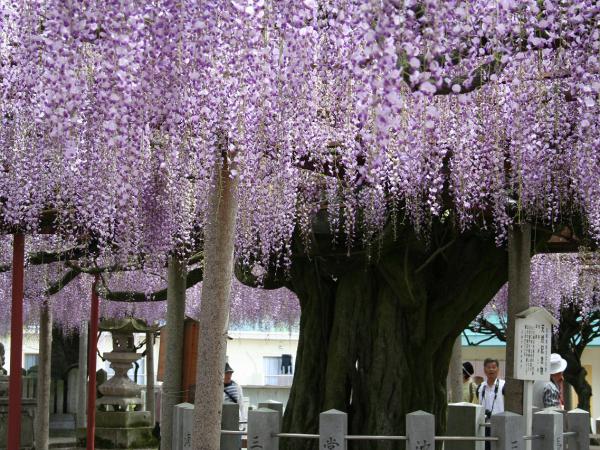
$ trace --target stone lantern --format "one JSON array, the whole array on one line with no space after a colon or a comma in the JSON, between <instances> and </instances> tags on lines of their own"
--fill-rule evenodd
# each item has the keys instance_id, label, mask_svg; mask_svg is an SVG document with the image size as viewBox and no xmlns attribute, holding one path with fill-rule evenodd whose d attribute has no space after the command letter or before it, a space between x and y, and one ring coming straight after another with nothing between
<instances>
[{"instance_id":1,"label":"stone lantern","mask_svg":"<svg viewBox=\"0 0 600 450\"><path fill-rule=\"evenodd\" d=\"M146 333L156 330L140 320L132 318L104 320L100 323L99 330L112 332L113 351L104 353L103 357L110 362L110 366L115 372L114 376L100 386L99 390L103 397L99 398L96 403L98 409L96 419L95 439L97 448L157 449L158 445L157 441L152 434L153 425L150 412L142 410L141 387L128 378L127 372L142 355L136 352L134 337L134 333Z\"/></svg>"}]
</instances>

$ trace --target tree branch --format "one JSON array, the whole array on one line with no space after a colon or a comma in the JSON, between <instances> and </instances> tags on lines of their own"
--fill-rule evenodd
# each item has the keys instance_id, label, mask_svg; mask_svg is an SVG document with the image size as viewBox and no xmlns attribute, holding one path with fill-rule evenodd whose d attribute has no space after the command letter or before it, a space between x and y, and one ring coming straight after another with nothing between
<instances>
[{"instance_id":1,"label":"tree branch","mask_svg":"<svg viewBox=\"0 0 600 450\"><path fill-rule=\"evenodd\" d=\"M90 253L90 249L87 247L74 247L63 251L49 252L42 251L30 254L27 259L29 264L34 265L38 265L49 264L55 262L67 261L69 260L78 259Z\"/></svg>"},{"instance_id":2,"label":"tree branch","mask_svg":"<svg viewBox=\"0 0 600 450\"><path fill-rule=\"evenodd\" d=\"M105 291L102 293L103 297L110 301L123 302L144 302L165 301L167 298L167 288L161 289L148 294L140 291L112 291L104 284ZM186 280L186 289L190 288L202 281L203 277L203 268L195 268L187 273Z\"/></svg>"},{"instance_id":3,"label":"tree branch","mask_svg":"<svg viewBox=\"0 0 600 450\"><path fill-rule=\"evenodd\" d=\"M484 334L490 334L494 336L500 340L504 342L506 341L506 330L497 326L485 318L482 317L475 320L479 327L479 330L475 330L475 328L470 325L469 328L472 331L481 333L483 329Z\"/></svg>"},{"instance_id":4,"label":"tree branch","mask_svg":"<svg viewBox=\"0 0 600 450\"><path fill-rule=\"evenodd\" d=\"M71 261L65 262L65 266L79 271L83 273L96 275L97 274L105 273L122 272L139 270L143 267L140 265L123 266L118 264L107 266L97 266L87 267L76 264Z\"/></svg>"},{"instance_id":5,"label":"tree branch","mask_svg":"<svg viewBox=\"0 0 600 450\"><path fill-rule=\"evenodd\" d=\"M188 258L187 263L188 267L192 265L203 261L203 256L204 256L202 251L199 251Z\"/></svg>"},{"instance_id":6,"label":"tree branch","mask_svg":"<svg viewBox=\"0 0 600 450\"><path fill-rule=\"evenodd\" d=\"M59 292L63 288L76 278L81 272L75 269L71 269L58 281L50 285L44 292L45 296L50 296L55 294Z\"/></svg>"}]
</instances>

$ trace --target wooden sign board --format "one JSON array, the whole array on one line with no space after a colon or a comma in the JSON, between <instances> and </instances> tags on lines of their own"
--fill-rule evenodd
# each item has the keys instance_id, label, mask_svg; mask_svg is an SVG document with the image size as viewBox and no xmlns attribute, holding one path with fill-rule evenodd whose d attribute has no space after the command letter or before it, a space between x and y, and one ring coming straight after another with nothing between
<instances>
[{"instance_id":1,"label":"wooden sign board","mask_svg":"<svg viewBox=\"0 0 600 450\"><path fill-rule=\"evenodd\" d=\"M557 320L543 308L539 307L532 307L516 315L515 326L515 333L514 366L515 370L514 377L521 380L549 380L552 326L558 324Z\"/></svg>"}]
</instances>

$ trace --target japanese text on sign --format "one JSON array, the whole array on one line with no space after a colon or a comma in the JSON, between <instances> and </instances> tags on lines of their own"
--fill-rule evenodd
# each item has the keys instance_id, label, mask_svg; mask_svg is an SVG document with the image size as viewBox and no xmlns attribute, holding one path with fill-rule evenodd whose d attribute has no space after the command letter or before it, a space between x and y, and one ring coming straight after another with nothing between
<instances>
[{"instance_id":1,"label":"japanese text on sign","mask_svg":"<svg viewBox=\"0 0 600 450\"><path fill-rule=\"evenodd\" d=\"M551 327L549 324L536 322L529 322L525 320L516 320L516 330L515 375L515 379L530 380L543 380L548 377L551 339Z\"/></svg>"}]
</instances>

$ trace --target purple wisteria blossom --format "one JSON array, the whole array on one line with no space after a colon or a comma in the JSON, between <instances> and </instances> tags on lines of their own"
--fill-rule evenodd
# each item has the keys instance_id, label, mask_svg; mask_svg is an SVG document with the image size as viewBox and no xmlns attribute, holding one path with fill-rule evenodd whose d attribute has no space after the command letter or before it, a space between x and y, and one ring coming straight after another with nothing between
<instances>
[{"instance_id":1,"label":"purple wisteria blossom","mask_svg":"<svg viewBox=\"0 0 600 450\"><path fill-rule=\"evenodd\" d=\"M491 210L493 224L502 235L513 214L507 207L507 197L517 201L520 214L550 221L564 213L579 212L588 216L591 233L600 237L598 150L599 37L597 3L592 1L539 2L535 1L361 2L270 2L264 1L216 2L200 6L194 1L123 2L1 1L0 51L1 113L0 197L3 221L35 229L41 210L56 207L63 232L75 234L74 222L127 251L143 246L159 252L183 239L202 218L218 136L224 137L241 183L240 249L284 251L295 222L299 189L320 181L297 170L303 157L319 163L341 159L345 172L338 175L349 188L337 193L350 204L403 201L411 218L417 222L442 213L441 191L445 181L450 182L456 210L464 227L479 220L481 211ZM372 208L364 225L377 227L386 208ZM358 197L351 187L368 185ZM444 170L444 159L448 157L451 171Z\"/></svg>"},{"instance_id":2,"label":"purple wisteria blossom","mask_svg":"<svg viewBox=\"0 0 600 450\"><path fill-rule=\"evenodd\" d=\"M549 254L537 255L532 258L530 284L530 306L542 306L559 321L562 309L567 306L574 306L578 311L582 321L592 317L600 311L600 255L593 253L583 253L579 254ZM508 293L508 286L506 283L481 313L481 317L497 321L505 322L507 317Z\"/></svg>"},{"instance_id":3,"label":"purple wisteria blossom","mask_svg":"<svg viewBox=\"0 0 600 450\"><path fill-rule=\"evenodd\" d=\"M552 226L564 218L581 217L593 239L600 240L600 38L598 1L592 0L413 1L376 0L286 1L247 0L200 3L190 0L124 1L0 0L0 223L34 232L40 227L40 217L51 212L57 234L65 243L95 238L101 255L126 259L142 253L160 262L171 251L202 240L214 161L225 155L240 186L236 257L267 266L273 259L288 268L294 229L308 232L315 213L326 208L333 231L348 241L372 238L385 224L390 213L401 214L425 235L432 219L452 214L460 228L490 227L502 242L511 223L530 220Z\"/></svg>"}]
</instances>

